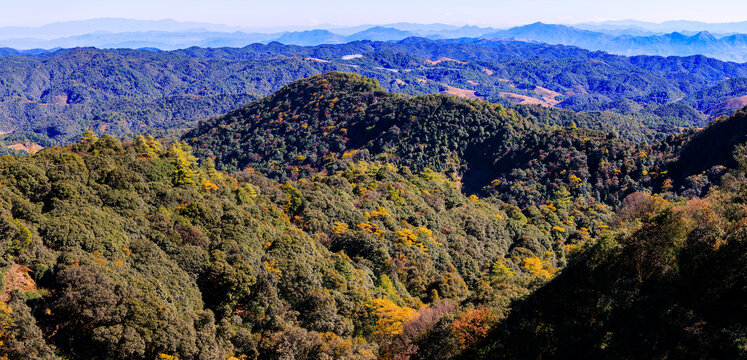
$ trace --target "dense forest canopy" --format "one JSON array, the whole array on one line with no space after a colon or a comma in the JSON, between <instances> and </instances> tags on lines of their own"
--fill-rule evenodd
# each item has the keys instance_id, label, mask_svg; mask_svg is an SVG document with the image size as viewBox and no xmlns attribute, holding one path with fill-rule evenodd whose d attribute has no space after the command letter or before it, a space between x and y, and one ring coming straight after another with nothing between
<instances>
[{"instance_id":1,"label":"dense forest canopy","mask_svg":"<svg viewBox=\"0 0 747 360\"><path fill-rule=\"evenodd\" d=\"M581 115L529 107L509 108L479 100L466 100L454 96L428 95L409 97L388 93L375 82L353 74L329 73L292 83L274 94L217 118L203 122L182 137L195 148L199 156L212 159L218 168L233 171L251 167L278 180L297 179L325 170L339 170L351 159L374 160L409 166L417 172L427 168L459 177L464 193L494 196L521 206L542 203L557 189L564 187L576 195L617 206L627 194L646 189L658 189L665 179L657 174L668 171L670 154L681 146L685 135L674 135L654 144L638 144L617 134L629 129L627 123L607 122L603 131L590 129L598 124ZM692 175L678 172L677 185L686 177Z\"/></svg>"},{"instance_id":2,"label":"dense forest canopy","mask_svg":"<svg viewBox=\"0 0 747 360\"><path fill-rule=\"evenodd\" d=\"M48 147L28 156L0 156L0 279L0 354L10 359L324 359L619 358L746 358L745 244L747 227L747 108L708 124L704 130L664 131L640 118L608 113L577 113L534 106L511 107L448 95L405 96L386 91L379 80L348 73L332 72L291 83L273 94L199 124L181 137L140 135L129 140L87 131L71 144ZM666 104L668 111L688 114L687 108Z\"/></svg>"},{"instance_id":3,"label":"dense forest canopy","mask_svg":"<svg viewBox=\"0 0 747 360\"><path fill-rule=\"evenodd\" d=\"M508 300L538 286L566 262L565 242L580 246L602 232L607 210L588 218L585 210L595 205L567 204L560 210L541 210L531 222L515 205L461 195L454 181L430 169L418 173L390 164L356 162L343 171L279 184L250 169L230 175L196 163L187 144L177 142L166 147L150 137L123 144L110 136L88 138L69 147L45 149L28 158L2 158L2 200L5 271L20 276L33 272L32 286L24 292L6 283L12 313L6 317L5 350L14 357L52 357L55 352L77 357L152 358L162 353L183 358L216 358L230 354L280 358L295 350L298 357L338 356L366 358L401 350L393 343L405 322L421 315L435 321L462 302L507 304ZM490 283L509 273L512 284L491 289Z\"/></svg>"}]
</instances>

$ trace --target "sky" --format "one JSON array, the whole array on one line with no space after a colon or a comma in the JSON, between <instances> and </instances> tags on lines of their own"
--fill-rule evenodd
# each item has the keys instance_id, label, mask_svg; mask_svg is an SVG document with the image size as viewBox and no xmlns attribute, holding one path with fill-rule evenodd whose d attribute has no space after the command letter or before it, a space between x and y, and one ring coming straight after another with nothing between
<instances>
[{"instance_id":1,"label":"sky","mask_svg":"<svg viewBox=\"0 0 747 360\"><path fill-rule=\"evenodd\" d=\"M582 22L631 19L655 22L670 20L693 20L707 22L734 22L747 20L747 0L511 0L375 0L242 0L11 0L0 0L0 26L38 26L54 22L107 17L127 18L147 20L172 19L180 21L195 21L246 27L337 25L384 24L397 22L463 24L490 26L520 25L540 21L551 23L573 24Z\"/></svg>"}]
</instances>

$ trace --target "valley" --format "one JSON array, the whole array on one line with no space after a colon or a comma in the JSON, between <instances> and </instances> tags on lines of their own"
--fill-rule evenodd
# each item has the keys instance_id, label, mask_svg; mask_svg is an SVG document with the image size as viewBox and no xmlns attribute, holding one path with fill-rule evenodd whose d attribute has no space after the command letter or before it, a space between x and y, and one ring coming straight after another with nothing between
<instances>
[{"instance_id":1,"label":"valley","mask_svg":"<svg viewBox=\"0 0 747 360\"><path fill-rule=\"evenodd\" d=\"M463 9L434 2L418 7L417 17L435 19L428 25L402 22L387 14L388 25L333 26L322 22L327 14L381 18L381 8L396 15L409 9L405 3L285 4L242 4L217 1L195 19L231 9L244 25L216 25L203 21L96 19L0 28L0 44L27 44L0 51L0 359L287 360L324 359L384 360L551 359L747 359L747 67L742 23L591 21L569 26L537 22L513 27L438 24L442 16L458 18ZM522 12L502 11L527 4L483 4L472 15L523 17ZM164 4L131 2L126 6L155 16ZM585 14L569 0L570 14L551 2L553 16ZM196 12L202 1L179 5L184 14ZM260 27L268 19L297 25ZM75 9L92 10L111 5L102 3ZM266 14L281 5L282 17Z\"/></svg>"}]
</instances>

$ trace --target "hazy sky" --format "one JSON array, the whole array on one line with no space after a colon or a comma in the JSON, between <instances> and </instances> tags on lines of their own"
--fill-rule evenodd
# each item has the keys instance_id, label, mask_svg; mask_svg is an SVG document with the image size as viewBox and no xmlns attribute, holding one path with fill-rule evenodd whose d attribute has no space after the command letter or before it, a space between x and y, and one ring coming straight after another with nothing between
<instances>
[{"instance_id":1,"label":"hazy sky","mask_svg":"<svg viewBox=\"0 0 747 360\"><path fill-rule=\"evenodd\" d=\"M0 26L36 26L52 22L107 17L143 19L161 19L168 18L183 21L197 21L251 27L329 24L343 25L376 24L399 22L467 24L500 26L523 24L538 21L557 23L574 23L591 21L631 19L659 22L667 20L682 19L710 22L747 21L747 0L512 0L417 0L413 1L397 0L267 0L261 1L243 0L0 0Z\"/></svg>"}]
</instances>

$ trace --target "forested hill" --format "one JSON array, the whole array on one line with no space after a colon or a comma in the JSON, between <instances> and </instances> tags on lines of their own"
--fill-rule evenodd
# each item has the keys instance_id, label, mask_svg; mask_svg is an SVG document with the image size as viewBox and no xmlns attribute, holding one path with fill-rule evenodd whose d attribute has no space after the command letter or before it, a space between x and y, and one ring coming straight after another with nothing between
<instances>
[{"instance_id":1,"label":"forested hill","mask_svg":"<svg viewBox=\"0 0 747 360\"><path fill-rule=\"evenodd\" d=\"M518 42L471 39L433 41L420 38L409 38L399 42L358 41L346 44L307 47L282 45L278 43L249 45L243 48L192 48L168 52L118 49L101 50L92 48L66 49L40 54L14 54L0 57L0 131L13 133L3 139L10 143L32 142L44 146L72 142L85 130L128 137L147 132L174 133L191 127L198 120L216 116L238 107L259 96L266 96L295 80L330 71L354 72L377 80L385 90L408 95L443 93L500 103L507 107L520 104L588 111L596 124L627 123L620 135L638 141L658 139L684 128L701 127L715 115L727 114L745 105L747 66L696 56L688 57L618 56L570 47Z\"/></svg>"},{"instance_id":2,"label":"forested hill","mask_svg":"<svg viewBox=\"0 0 747 360\"><path fill-rule=\"evenodd\" d=\"M364 158L390 157L394 161L410 165L416 172L428 167L438 170L460 171L467 167L469 162L484 158L495 152L505 151L523 133L530 133L529 124L511 115L502 106L480 101L470 101L451 96L431 95L407 97L389 93L382 89L376 81L348 73L328 73L291 83L276 93L219 118L204 122L183 136L195 147L198 154L214 158L218 168L237 170L250 166L276 177L293 179L319 171L338 160L351 157ZM502 149L485 148L488 141Z\"/></svg>"},{"instance_id":3,"label":"forested hill","mask_svg":"<svg viewBox=\"0 0 747 360\"><path fill-rule=\"evenodd\" d=\"M683 138L677 137L650 144L639 144L616 135L614 129L603 131L580 128L575 122L580 117L560 116L553 123L551 116L531 108L509 109L480 100L465 100L454 96L430 95L407 97L386 92L373 80L347 73L328 73L292 83L274 94L218 118L203 122L183 137L202 158L211 158L219 169L240 170L251 167L275 179L298 179L322 171L336 171L357 160L382 161L410 167L414 171L429 169L447 173L461 180L464 192L496 196L519 205L543 203L558 187L567 187L575 196L586 196L611 205L618 205L626 194L662 185L665 178L658 173L666 172L671 152L680 146Z\"/></svg>"},{"instance_id":4,"label":"forested hill","mask_svg":"<svg viewBox=\"0 0 747 360\"><path fill-rule=\"evenodd\" d=\"M566 201L526 216L519 208L503 202L463 196L455 181L429 169L415 174L409 168L357 161L342 171L284 183L275 182L250 169L229 175L215 170L207 161L200 167L185 143L164 144L146 136L125 144L112 137L87 134L81 142L61 148L47 148L29 157L0 157L0 268L5 279L0 296L0 355L15 359L99 358L188 359L250 358L254 359L387 358L410 351L414 335L462 311L461 303L494 304L503 310L511 299L526 294L548 280L566 262L569 252L558 243L580 247L603 233L611 211L597 204ZM470 336L471 328L455 331L457 337ZM451 355L457 354L462 345L456 345ZM405 325L418 318L418 325Z\"/></svg>"},{"instance_id":5,"label":"forested hill","mask_svg":"<svg viewBox=\"0 0 747 360\"><path fill-rule=\"evenodd\" d=\"M745 111L696 131L667 136L664 140L639 145L612 132L580 128L571 114L546 117L538 108L509 109L489 102L442 95L405 96L384 91L376 81L352 74L334 72L302 80L194 129L181 141L165 141L144 135L130 142L88 131L74 144L47 148L29 156L0 156L0 356L16 359L442 359L503 358L507 359L616 358L745 358L745 254L747 167ZM712 146L715 154L701 157L695 150Z\"/></svg>"}]
</instances>

